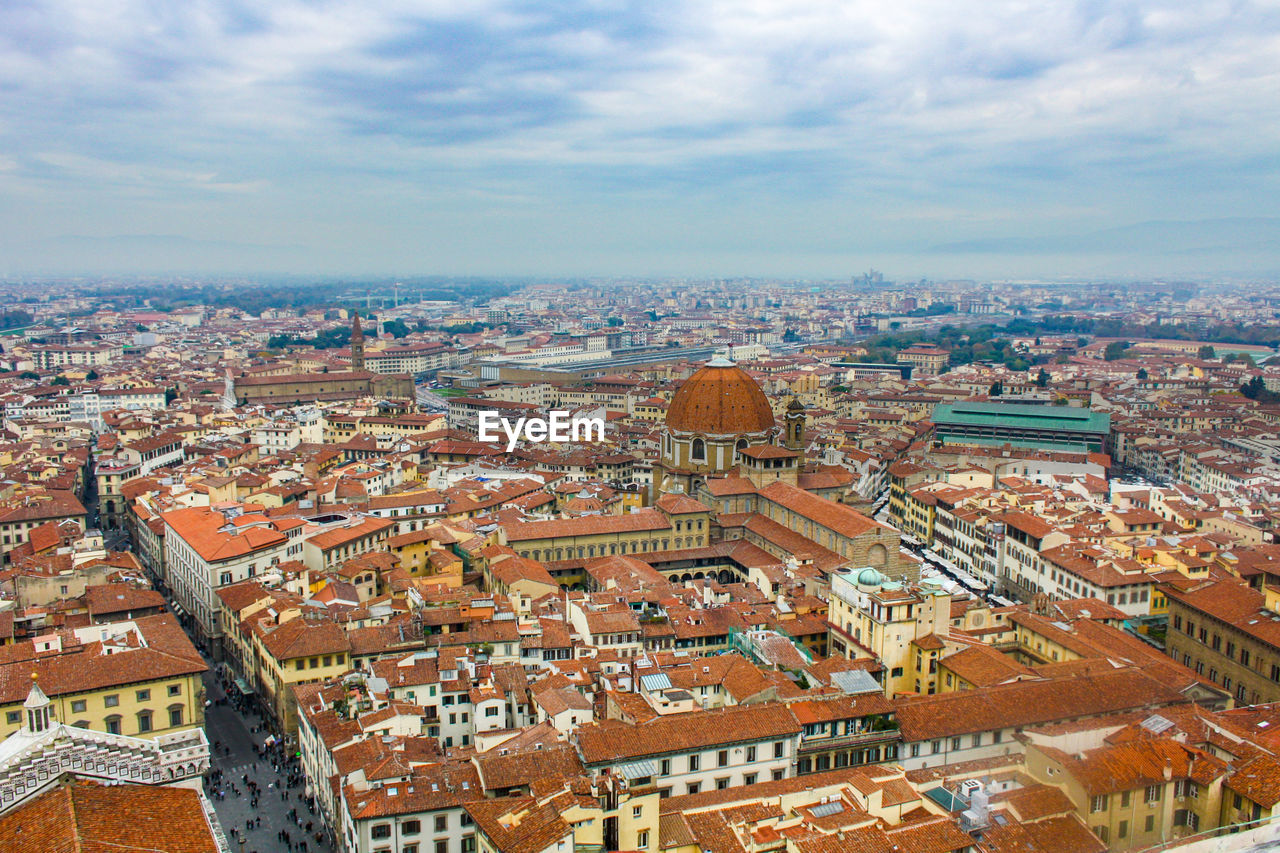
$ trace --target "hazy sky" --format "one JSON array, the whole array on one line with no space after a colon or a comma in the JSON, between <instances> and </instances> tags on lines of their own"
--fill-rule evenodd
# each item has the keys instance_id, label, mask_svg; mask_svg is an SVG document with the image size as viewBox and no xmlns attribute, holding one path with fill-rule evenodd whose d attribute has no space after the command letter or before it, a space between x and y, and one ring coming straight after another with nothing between
<instances>
[{"instance_id":1,"label":"hazy sky","mask_svg":"<svg viewBox=\"0 0 1280 853\"><path fill-rule=\"evenodd\" d=\"M1280 270L1280 6L1275 2L756 0L608 2L193 0L5 0L0 5L0 272L207 270L410 273L848 276L874 265L894 275L1147 275Z\"/></svg>"}]
</instances>

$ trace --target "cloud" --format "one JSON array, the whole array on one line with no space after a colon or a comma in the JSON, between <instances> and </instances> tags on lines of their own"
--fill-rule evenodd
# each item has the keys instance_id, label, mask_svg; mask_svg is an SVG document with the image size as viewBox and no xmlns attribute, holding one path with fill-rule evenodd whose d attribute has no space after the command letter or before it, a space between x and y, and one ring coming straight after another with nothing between
<instances>
[{"instance_id":1,"label":"cloud","mask_svg":"<svg viewBox=\"0 0 1280 853\"><path fill-rule=\"evenodd\" d=\"M740 221L740 232L775 234L779 266L794 262L798 275L847 263L852 249L1051 241L1056 233L1087 235L1173 215L1190 220L1275 216L1280 128L1280 9L1264 2L975 2L847 0L690 0L666 4L597 0L555 4L490 0L340 2L195 0L179 4L29 0L0 5L0 186L16 201L0 203L0 221L12 229L9 250L63 227L104 236L115 233L122 212L155 230L169 221L189 230L188 237L238 243L248 234L279 236L279 245L333 247L333 233L389 232L396 263L429 260L402 247L425 225L449 230L459 263L483 272L498 246L528 245L542 216L582 218L617 230L594 238L625 248L627 234L661 231L646 215L684 224L683 233L705 233L707 216ZM568 271L586 238L563 234L527 261ZM732 228L708 237L707 264L734 261ZM857 224L857 241L817 226L832 218ZM461 231L464 222L490 234L490 243Z\"/></svg>"}]
</instances>

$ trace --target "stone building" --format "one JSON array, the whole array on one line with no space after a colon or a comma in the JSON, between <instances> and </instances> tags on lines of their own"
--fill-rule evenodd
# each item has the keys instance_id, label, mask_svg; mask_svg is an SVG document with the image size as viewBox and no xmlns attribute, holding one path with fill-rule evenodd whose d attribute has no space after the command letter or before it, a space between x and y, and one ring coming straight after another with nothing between
<instances>
[{"instance_id":1,"label":"stone building","mask_svg":"<svg viewBox=\"0 0 1280 853\"><path fill-rule=\"evenodd\" d=\"M717 356L689 377L675 393L667 410L659 464L654 473L654 498L665 492L691 493L708 478L721 476L737 468L741 461L741 452L749 448L775 444L781 437L769 400L755 380L733 362Z\"/></svg>"}]
</instances>

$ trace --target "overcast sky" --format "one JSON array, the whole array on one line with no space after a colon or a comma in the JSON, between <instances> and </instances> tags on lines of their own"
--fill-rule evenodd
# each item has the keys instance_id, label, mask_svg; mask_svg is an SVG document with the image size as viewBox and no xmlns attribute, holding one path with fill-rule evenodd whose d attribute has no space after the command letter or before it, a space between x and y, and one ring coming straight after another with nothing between
<instances>
[{"instance_id":1,"label":"overcast sky","mask_svg":"<svg viewBox=\"0 0 1280 853\"><path fill-rule=\"evenodd\" d=\"M599 2L199 0L6 0L0 4L0 272L160 270L364 273L847 276L875 266L895 276L1166 275L1280 271L1280 6L1275 2L768 0Z\"/></svg>"}]
</instances>

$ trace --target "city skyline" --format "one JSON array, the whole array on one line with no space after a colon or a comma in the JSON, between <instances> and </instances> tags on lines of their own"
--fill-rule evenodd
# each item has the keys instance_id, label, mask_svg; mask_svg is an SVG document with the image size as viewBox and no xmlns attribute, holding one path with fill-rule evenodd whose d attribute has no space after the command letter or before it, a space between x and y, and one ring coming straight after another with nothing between
<instances>
[{"instance_id":1,"label":"city skyline","mask_svg":"<svg viewBox=\"0 0 1280 853\"><path fill-rule=\"evenodd\" d=\"M907 277L1266 275L1280 269L1280 212L1276 208L1277 71L1274 56L1280 13L1259 3L1192 9L1174 3L997 5L760 4L748 10L692 3L656 8L580 3L555 11L513 3L363 5L359 10L285 2L262 11L216 1L156 13L138 2L108 11L81 3L41 2L0 10L6 42L0 129L0 273L197 272L544 275L781 275L842 278L874 265Z\"/></svg>"}]
</instances>

